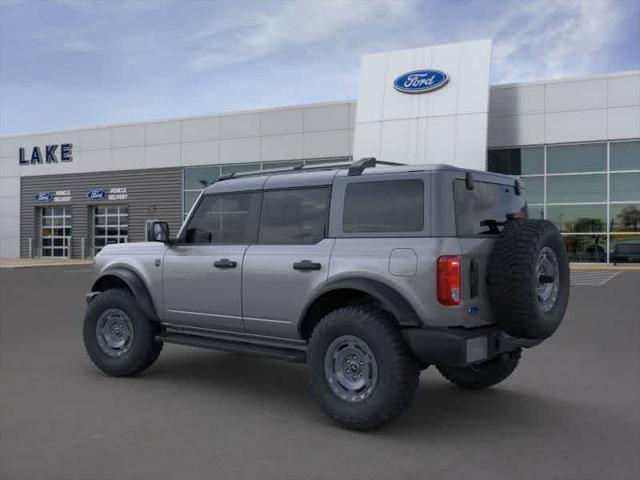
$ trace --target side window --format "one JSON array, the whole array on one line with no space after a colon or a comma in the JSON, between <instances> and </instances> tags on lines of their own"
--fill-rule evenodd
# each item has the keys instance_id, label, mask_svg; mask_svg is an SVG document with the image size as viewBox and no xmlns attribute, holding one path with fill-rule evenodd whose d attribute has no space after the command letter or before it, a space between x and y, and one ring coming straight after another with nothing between
<instances>
[{"instance_id":1,"label":"side window","mask_svg":"<svg viewBox=\"0 0 640 480\"><path fill-rule=\"evenodd\" d=\"M198 206L185 231L184 239L185 243L194 244L219 244L250 243L255 242L256 236L260 197L260 193L236 193L230 194L205 196Z\"/></svg>"},{"instance_id":2,"label":"side window","mask_svg":"<svg viewBox=\"0 0 640 480\"><path fill-rule=\"evenodd\" d=\"M259 243L274 244L310 244L317 243L325 237L328 229L329 188L311 188L268 191L264 192L259 235Z\"/></svg>"},{"instance_id":3,"label":"side window","mask_svg":"<svg viewBox=\"0 0 640 480\"><path fill-rule=\"evenodd\" d=\"M387 232L418 232L424 229L424 182L419 179L409 179L407 180L397 180L351 183L347 185L345 193L343 220L343 229L344 233Z\"/></svg>"}]
</instances>

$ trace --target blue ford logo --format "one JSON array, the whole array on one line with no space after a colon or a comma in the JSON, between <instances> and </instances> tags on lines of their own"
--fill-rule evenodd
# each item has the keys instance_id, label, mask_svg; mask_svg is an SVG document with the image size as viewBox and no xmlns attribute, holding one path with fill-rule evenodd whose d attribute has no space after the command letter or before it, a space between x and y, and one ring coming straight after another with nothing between
<instances>
[{"instance_id":1,"label":"blue ford logo","mask_svg":"<svg viewBox=\"0 0 640 480\"><path fill-rule=\"evenodd\" d=\"M100 190L92 190L87 193L87 195L88 199L93 200L102 200L106 198L108 194L104 191Z\"/></svg>"},{"instance_id":2,"label":"blue ford logo","mask_svg":"<svg viewBox=\"0 0 640 480\"><path fill-rule=\"evenodd\" d=\"M44 202L51 201L53 197L53 196L51 192L40 192L35 195L35 200L37 201Z\"/></svg>"},{"instance_id":3,"label":"blue ford logo","mask_svg":"<svg viewBox=\"0 0 640 480\"><path fill-rule=\"evenodd\" d=\"M449 78L447 74L438 70L417 70L405 73L397 77L394 81L394 86L396 90L405 93L423 93L436 90L444 86L448 82Z\"/></svg>"}]
</instances>

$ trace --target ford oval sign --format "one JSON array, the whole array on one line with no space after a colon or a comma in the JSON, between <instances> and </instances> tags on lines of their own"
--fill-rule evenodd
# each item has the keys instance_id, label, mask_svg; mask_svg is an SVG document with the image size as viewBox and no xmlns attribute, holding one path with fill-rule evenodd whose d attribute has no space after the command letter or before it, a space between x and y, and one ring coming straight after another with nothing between
<instances>
[{"instance_id":1,"label":"ford oval sign","mask_svg":"<svg viewBox=\"0 0 640 480\"><path fill-rule=\"evenodd\" d=\"M394 86L396 90L405 93L424 93L436 90L444 86L448 82L449 78L447 74L438 70L417 70L405 73L397 77L394 81Z\"/></svg>"},{"instance_id":2,"label":"ford oval sign","mask_svg":"<svg viewBox=\"0 0 640 480\"><path fill-rule=\"evenodd\" d=\"M92 190L87 193L87 196L89 200L102 200L106 198L108 194L104 191L100 190Z\"/></svg>"},{"instance_id":3,"label":"ford oval sign","mask_svg":"<svg viewBox=\"0 0 640 480\"><path fill-rule=\"evenodd\" d=\"M53 196L51 192L38 192L35 196L35 200L41 202L47 202L52 200Z\"/></svg>"}]
</instances>

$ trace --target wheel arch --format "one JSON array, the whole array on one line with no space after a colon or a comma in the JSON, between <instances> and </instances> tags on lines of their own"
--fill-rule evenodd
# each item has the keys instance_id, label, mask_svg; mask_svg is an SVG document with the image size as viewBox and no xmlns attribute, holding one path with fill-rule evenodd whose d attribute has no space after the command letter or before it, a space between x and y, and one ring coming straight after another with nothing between
<instances>
[{"instance_id":1,"label":"wheel arch","mask_svg":"<svg viewBox=\"0 0 640 480\"><path fill-rule=\"evenodd\" d=\"M300 337L304 339L310 338L312 331L323 316L330 311L353 303L375 303L380 307L392 314L398 324L402 327L418 327L422 325L421 321L413 308L407 300L393 288L375 280L359 278L345 279L330 283L318 291L312 300L305 306L299 319L298 326Z\"/></svg>"},{"instance_id":2,"label":"wheel arch","mask_svg":"<svg viewBox=\"0 0 640 480\"><path fill-rule=\"evenodd\" d=\"M118 266L118 267L109 268L103 272L101 274L92 285L91 292L102 292L112 288L126 288L132 293L141 309L150 320L157 321L158 316L148 289L146 285L138 273L125 267Z\"/></svg>"}]
</instances>

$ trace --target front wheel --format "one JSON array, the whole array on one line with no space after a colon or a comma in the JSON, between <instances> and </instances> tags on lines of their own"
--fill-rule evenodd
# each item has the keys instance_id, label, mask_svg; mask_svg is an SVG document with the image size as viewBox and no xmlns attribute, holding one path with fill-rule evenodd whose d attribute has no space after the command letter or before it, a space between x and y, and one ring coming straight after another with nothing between
<instances>
[{"instance_id":1,"label":"front wheel","mask_svg":"<svg viewBox=\"0 0 640 480\"><path fill-rule=\"evenodd\" d=\"M439 372L450 382L464 389L471 390L478 390L490 387L501 382L511 375L517 366L521 355L521 349L502 354L484 363L458 368L437 366Z\"/></svg>"},{"instance_id":2,"label":"front wheel","mask_svg":"<svg viewBox=\"0 0 640 480\"><path fill-rule=\"evenodd\" d=\"M325 412L341 425L353 430L373 430L393 420L407 407L418 386L419 367L409 351L402 337L400 330L388 313L372 307L352 306L336 310L325 316L314 330L309 344L308 359L310 369L312 392Z\"/></svg>"},{"instance_id":3,"label":"front wheel","mask_svg":"<svg viewBox=\"0 0 640 480\"><path fill-rule=\"evenodd\" d=\"M85 318L83 333L85 347L88 355L95 365L104 372L113 376L129 376L141 372L155 362L159 355L163 345L156 337L156 329L138 306L136 300L128 290L122 289L110 289L100 294L90 302Z\"/></svg>"}]
</instances>

